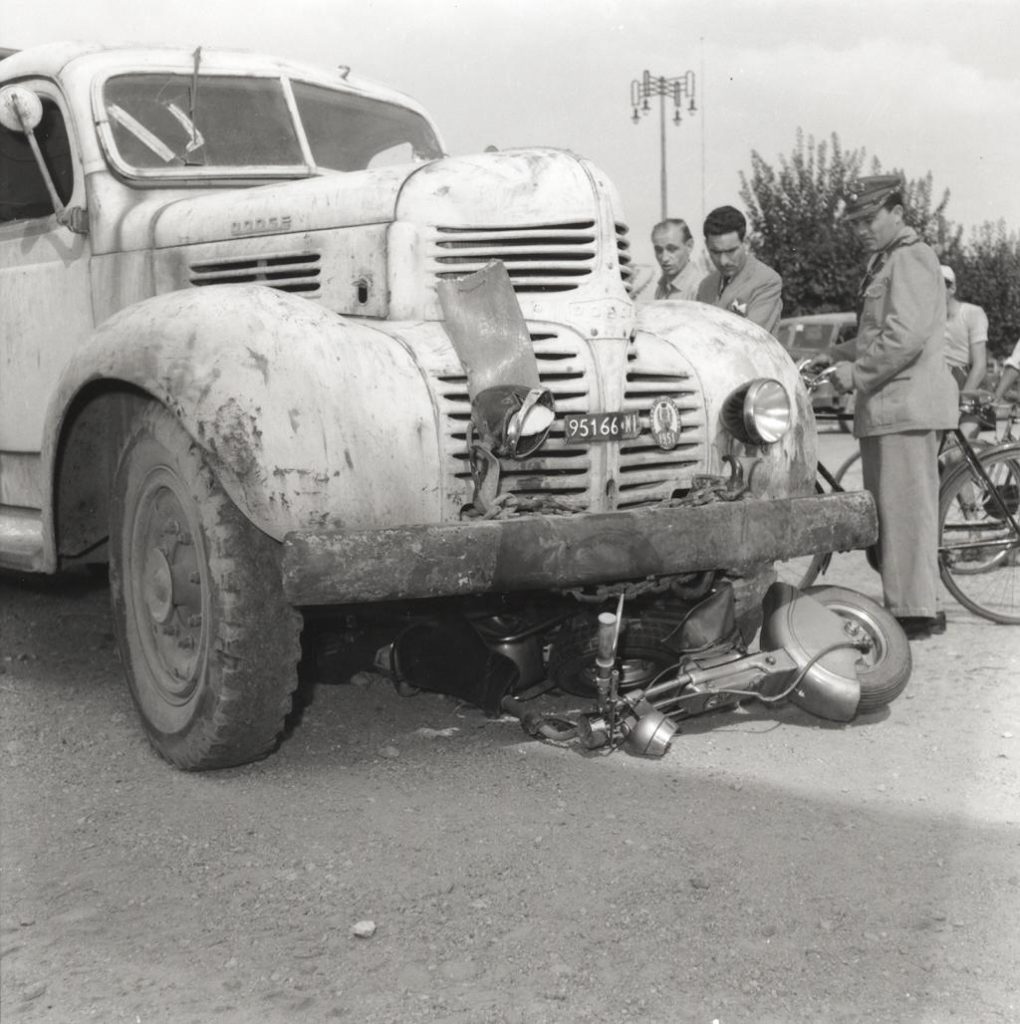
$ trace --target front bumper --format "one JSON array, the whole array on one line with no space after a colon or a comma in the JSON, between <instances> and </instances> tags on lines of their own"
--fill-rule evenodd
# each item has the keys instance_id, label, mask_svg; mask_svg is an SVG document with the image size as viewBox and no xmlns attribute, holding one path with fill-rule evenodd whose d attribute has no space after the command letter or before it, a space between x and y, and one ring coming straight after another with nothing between
<instances>
[{"instance_id":1,"label":"front bumper","mask_svg":"<svg viewBox=\"0 0 1020 1024\"><path fill-rule=\"evenodd\" d=\"M357 531L304 531L287 534L283 547L283 584L286 597L293 605L327 605L529 590L551 590L710 570L740 571L758 564L817 552L850 550L867 546L877 539L877 517L871 493L863 491L777 500L742 500L694 506L660 506L610 513L566 515L524 515L501 520L480 520Z\"/></svg>"}]
</instances>

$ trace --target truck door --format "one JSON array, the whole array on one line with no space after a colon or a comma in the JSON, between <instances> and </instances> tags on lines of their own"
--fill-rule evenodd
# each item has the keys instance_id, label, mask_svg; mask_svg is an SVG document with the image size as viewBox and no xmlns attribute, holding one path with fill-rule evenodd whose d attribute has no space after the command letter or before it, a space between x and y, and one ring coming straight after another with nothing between
<instances>
[{"instance_id":1,"label":"truck door","mask_svg":"<svg viewBox=\"0 0 1020 1024\"><path fill-rule=\"evenodd\" d=\"M50 197L26 136L0 126L0 449L0 565L38 569L42 546L42 509L49 496L48 468L42 464L41 453L46 412L64 365L94 325L89 272L91 249L88 235L75 232L58 223ZM85 208L85 185L72 124L58 90L49 81L19 81L42 100L43 118L34 133L62 203Z\"/></svg>"}]
</instances>

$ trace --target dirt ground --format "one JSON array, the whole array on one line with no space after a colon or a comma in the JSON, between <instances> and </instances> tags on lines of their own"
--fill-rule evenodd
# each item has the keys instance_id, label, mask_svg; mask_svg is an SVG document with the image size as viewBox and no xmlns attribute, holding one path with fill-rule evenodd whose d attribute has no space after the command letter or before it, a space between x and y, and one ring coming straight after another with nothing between
<instances>
[{"instance_id":1,"label":"dirt ground","mask_svg":"<svg viewBox=\"0 0 1020 1024\"><path fill-rule=\"evenodd\" d=\"M632 1020L658 1024L979 1024L1020 1020L1020 628L992 625L948 601L949 632L913 646L914 672L906 694L883 712L841 727L791 708L731 712L690 722L662 760L591 754L530 739L512 719L496 720L440 696L399 697L388 684L340 685L325 679L302 690L303 710L277 753L246 768L198 775L176 772L151 753L137 722L115 653L106 583L84 576L53 582L0 575L0 867L0 1016L13 1024L231 1024L351 1021L360 1024L597 1024ZM828 578L878 598L877 579L857 553L839 558Z\"/></svg>"}]
</instances>

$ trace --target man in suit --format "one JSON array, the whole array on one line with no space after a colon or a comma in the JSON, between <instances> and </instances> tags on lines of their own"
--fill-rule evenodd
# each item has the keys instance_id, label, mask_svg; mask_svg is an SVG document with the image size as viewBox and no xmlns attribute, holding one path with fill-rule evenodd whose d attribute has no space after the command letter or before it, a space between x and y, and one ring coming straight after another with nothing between
<instances>
[{"instance_id":1,"label":"man in suit","mask_svg":"<svg viewBox=\"0 0 1020 1024\"><path fill-rule=\"evenodd\" d=\"M655 257L662 272L655 291L655 300L672 299L694 300L702 274L691 261L694 244L694 239L686 222L682 219L670 218L655 225L651 236Z\"/></svg>"},{"instance_id":2,"label":"man in suit","mask_svg":"<svg viewBox=\"0 0 1020 1024\"><path fill-rule=\"evenodd\" d=\"M886 606L898 618L910 639L923 639L944 629L944 617L938 613L938 448L940 432L955 427L959 417L959 395L945 358L946 297L938 256L905 221L903 183L896 174L859 178L845 197L845 216L870 256L858 296L858 327L854 360L835 363L834 385L841 391L856 390L854 432L860 443L864 485L875 497L879 523L878 558Z\"/></svg>"},{"instance_id":3,"label":"man in suit","mask_svg":"<svg viewBox=\"0 0 1020 1024\"><path fill-rule=\"evenodd\" d=\"M731 206L723 206L712 211L705 220L704 232L707 251L715 269L701 281L696 297L699 301L714 305L742 316L758 324L771 333L780 319L782 306L782 279L778 274L751 254L746 242L747 221L740 211Z\"/></svg>"}]
</instances>

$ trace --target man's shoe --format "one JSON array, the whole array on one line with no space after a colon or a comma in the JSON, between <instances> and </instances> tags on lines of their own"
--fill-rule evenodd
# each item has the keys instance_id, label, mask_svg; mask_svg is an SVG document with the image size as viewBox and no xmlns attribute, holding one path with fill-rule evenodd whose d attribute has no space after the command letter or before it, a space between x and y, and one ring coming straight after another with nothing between
<instances>
[{"instance_id":1,"label":"man's shoe","mask_svg":"<svg viewBox=\"0 0 1020 1024\"><path fill-rule=\"evenodd\" d=\"M937 622L937 618L922 616L905 616L896 618L902 628L908 640L924 640L929 638L934 634L933 625Z\"/></svg>"},{"instance_id":2,"label":"man's shoe","mask_svg":"<svg viewBox=\"0 0 1020 1024\"><path fill-rule=\"evenodd\" d=\"M929 629L932 634L940 635L945 633L947 628L947 623L945 611L938 611L932 620Z\"/></svg>"}]
</instances>

